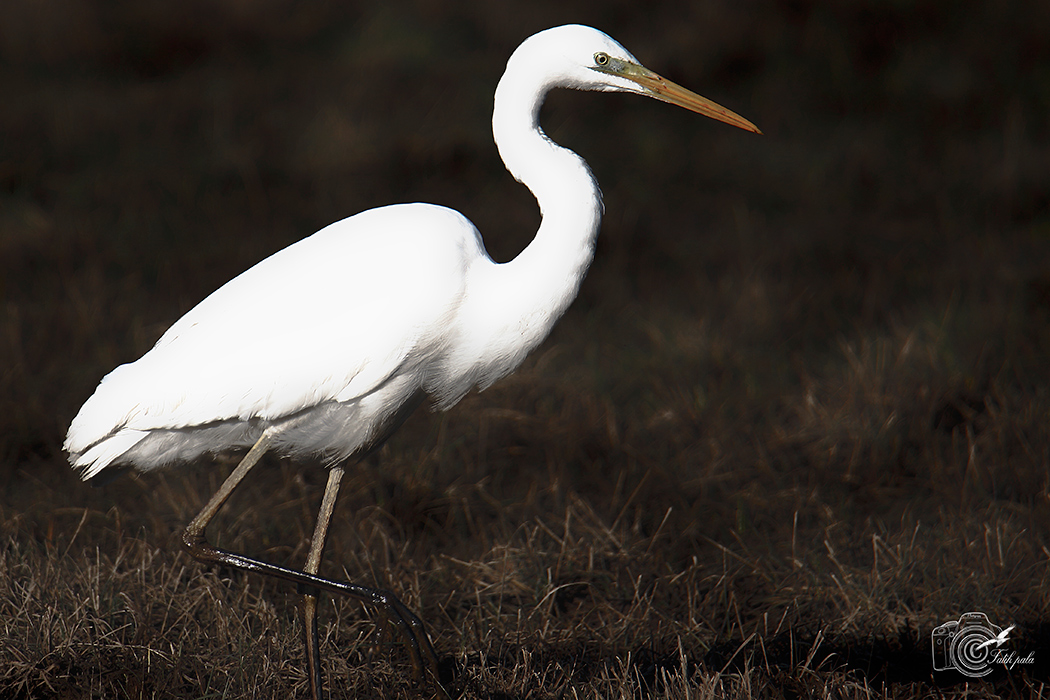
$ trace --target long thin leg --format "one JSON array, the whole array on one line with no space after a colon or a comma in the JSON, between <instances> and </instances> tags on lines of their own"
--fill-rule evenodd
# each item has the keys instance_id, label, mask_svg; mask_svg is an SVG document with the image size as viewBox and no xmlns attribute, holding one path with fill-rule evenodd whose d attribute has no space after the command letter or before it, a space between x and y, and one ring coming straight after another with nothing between
<instances>
[{"instance_id":1,"label":"long thin leg","mask_svg":"<svg viewBox=\"0 0 1050 700\"><path fill-rule=\"evenodd\" d=\"M247 474L258 462L272 443L273 429L267 429L261 436L200 512L189 524L183 534L184 546L196 557L194 544L198 541L204 542L204 532L207 526L218 511Z\"/></svg>"},{"instance_id":2,"label":"long thin leg","mask_svg":"<svg viewBox=\"0 0 1050 700\"><path fill-rule=\"evenodd\" d=\"M312 590L303 594L303 611L305 646L312 700L321 700L323 683L318 634L317 611L319 600L316 590ZM329 526L344 471L340 465L331 468L314 533L311 543L311 547L304 570L307 574L317 574L326 540Z\"/></svg>"},{"instance_id":3,"label":"long thin leg","mask_svg":"<svg viewBox=\"0 0 1050 700\"><path fill-rule=\"evenodd\" d=\"M194 558L205 563L226 565L238 569L260 573L294 583L306 590L313 588L349 596L386 611L407 643L416 674L421 678L426 668L440 685L436 655L422 620L410 611L390 592L358 585L350 582L329 580L313 574L289 569L217 548L206 541L205 532L207 526L238 485L271 445L275 429L267 429L197 516L189 524L183 534L183 545Z\"/></svg>"}]
</instances>

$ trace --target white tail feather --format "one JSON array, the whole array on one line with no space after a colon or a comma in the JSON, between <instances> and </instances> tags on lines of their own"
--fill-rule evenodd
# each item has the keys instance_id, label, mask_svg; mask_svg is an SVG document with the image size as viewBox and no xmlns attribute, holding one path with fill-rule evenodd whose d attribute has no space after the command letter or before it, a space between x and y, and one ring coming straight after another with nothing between
<instances>
[{"instance_id":1,"label":"white tail feather","mask_svg":"<svg viewBox=\"0 0 1050 700\"><path fill-rule=\"evenodd\" d=\"M145 431L124 429L94 445L81 454L71 455L72 466L84 469L81 475L83 480L87 480L97 475L105 468L133 447L149 434Z\"/></svg>"}]
</instances>

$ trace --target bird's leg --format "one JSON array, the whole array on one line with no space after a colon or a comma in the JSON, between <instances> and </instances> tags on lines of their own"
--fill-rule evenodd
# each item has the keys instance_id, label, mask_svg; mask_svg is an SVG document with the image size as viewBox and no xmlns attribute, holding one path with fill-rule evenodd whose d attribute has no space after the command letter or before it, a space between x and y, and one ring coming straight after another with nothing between
<instances>
[{"instance_id":1,"label":"bird's leg","mask_svg":"<svg viewBox=\"0 0 1050 700\"><path fill-rule=\"evenodd\" d=\"M204 563L220 564L247 571L257 572L297 584L306 591L317 589L350 596L382 611L391 619L406 642L417 677L422 677L426 669L439 683L437 657L421 619L406 608L393 593L348 582L325 579L314 574L290 569L220 549L210 544L205 537L206 527L234 490L271 445L276 429L267 429L197 516L189 524L183 534L183 544L193 557Z\"/></svg>"},{"instance_id":2,"label":"bird's leg","mask_svg":"<svg viewBox=\"0 0 1050 700\"><path fill-rule=\"evenodd\" d=\"M206 541L204 531L218 511L247 474L258 462L269 447L272 441L273 429L268 427L257 441L200 512L187 527L183 535L183 544L191 555L201 561L223 563L221 559L213 556L219 551L210 546Z\"/></svg>"},{"instance_id":3,"label":"bird's leg","mask_svg":"<svg viewBox=\"0 0 1050 700\"><path fill-rule=\"evenodd\" d=\"M317 621L318 593L316 589L303 590L303 611L306 658L310 682L311 695L314 700L322 700L322 671L319 650L319 642ZM329 526L344 471L340 465L331 468L329 476L311 543L311 547L304 570L307 574L317 574L326 540Z\"/></svg>"}]
</instances>

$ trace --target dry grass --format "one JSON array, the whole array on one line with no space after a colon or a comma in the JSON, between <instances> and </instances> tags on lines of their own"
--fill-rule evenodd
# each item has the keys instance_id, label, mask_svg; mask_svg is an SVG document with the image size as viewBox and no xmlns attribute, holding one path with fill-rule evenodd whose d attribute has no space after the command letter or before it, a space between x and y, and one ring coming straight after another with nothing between
<instances>
[{"instance_id":1,"label":"dry grass","mask_svg":"<svg viewBox=\"0 0 1050 700\"><path fill-rule=\"evenodd\" d=\"M419 413L375 459L347 472L322 573L391 588L429 623L450 694L470 698L1046 697L1050 664L1050 217L1048 13L1043 3L800 4L666 3L640 14L614 4L484 5L453 12L421 1L406 11L266 3L65 3L61 11L25 0L0 8L0 134L0 382L0 696L16 698L305 697L295 591L272 582L202 567L178 550L178 534L230 469L230 458L175 472L123 478L100 490L79 483L59 449L67 422L104 372L141 354L180 313L244 267L328 222L376 204L415 199L451 204L476 220L497 258L511 258L538 221L533 201L502 172L486 130L492 90L508 51L531 30L581 19L606 29L650 65L751 117L768 135L756 139L644 101L611 96L553 95L544 120L550 133L588 158L604 187L608 209L596 262L576 304L545 346L514 376L443 415ZM310 466L266 461L212 529L226 547L297 567L303 562L325 475ZM333 697L420 697L437 691L412 682L405 652L384 643L359 605L326 599L322 615L327 684ZM1012 649L1035 652L1036 666L997 671L979 682L931 670L930 630L973 609L1014 630Z\"/></svg>"}]
</instances>

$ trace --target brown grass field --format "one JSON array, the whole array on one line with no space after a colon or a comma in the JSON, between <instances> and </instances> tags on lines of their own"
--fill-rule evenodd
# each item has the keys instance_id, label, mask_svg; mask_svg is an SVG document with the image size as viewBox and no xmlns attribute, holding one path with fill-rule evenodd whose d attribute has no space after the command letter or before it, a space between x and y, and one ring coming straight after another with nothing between
<instances>
[{"instance_id":1,"label":"brown grass field","mask_svg":"<svg viewBox=\"0 0 1050 700\"><path fill-rule=\"evenodd\" d=\"M489 135L492 92L511 49L536 30L573 21L608 31L651 68L745 115L765 131L758 137L637 96L554 93L543 113L546 131L590 161L608 204L595 262L576 302L548 340L515 375L443 414L419 411L377 456L348 470L321 573L391 589L428 622L450 697L516 699L1048 697L1050 676L1050 5L1041 0L881 2L590 2L381 4L208 1L9 0L0 5L0 614L0 698L283 698L307 696L296 590L276 582L200 565L179 549L179 533L227 474L237 455L91 488L68 467L61 445L69 421L105 372L144 353L168 325L220 284L269 254L335 220L375 205L418 200L452 205L477 222L494 257L509 260L531 238L539 219L533 198L504 172ZM281 564L302 567L326 474L314 465L266 461L211 528L221 545ZM384 641L360 604L326 598L320 609L327 688L333 698L443 697L435 683L416 683L404 648ZM975 679L933 669L932 630L973 610L1012 632L1004 649L1034 660ZM277 318L252 344L283 331Z\"/></svg>"}]
</instances>

